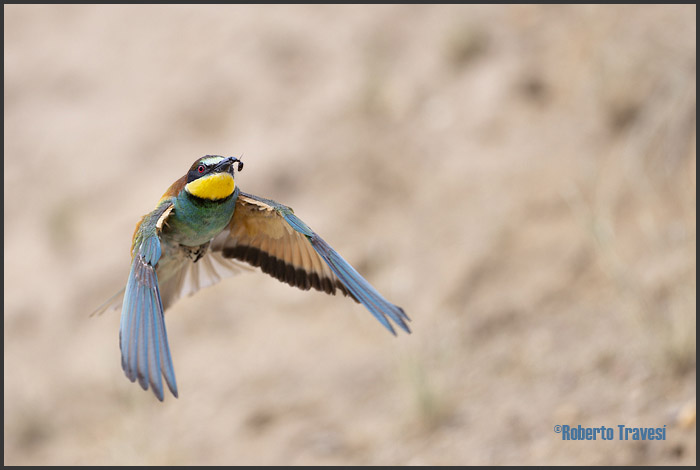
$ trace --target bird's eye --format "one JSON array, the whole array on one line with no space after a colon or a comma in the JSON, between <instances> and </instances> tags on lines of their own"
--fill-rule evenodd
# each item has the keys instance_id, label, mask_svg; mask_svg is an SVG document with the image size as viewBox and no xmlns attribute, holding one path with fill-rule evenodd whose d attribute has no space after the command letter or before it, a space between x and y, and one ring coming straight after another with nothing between
<instances>
[{"instance_id":1,"label":"bird's eye","mask_svg":"<svg viewBox=\"0 0 700 470\"><path fill-rule=\"evenodd\" d=\"M204 173L205 170L205 166L203 165L199 165L197 169L198 173L200 174Z\"/></svg>"}]
</instances>

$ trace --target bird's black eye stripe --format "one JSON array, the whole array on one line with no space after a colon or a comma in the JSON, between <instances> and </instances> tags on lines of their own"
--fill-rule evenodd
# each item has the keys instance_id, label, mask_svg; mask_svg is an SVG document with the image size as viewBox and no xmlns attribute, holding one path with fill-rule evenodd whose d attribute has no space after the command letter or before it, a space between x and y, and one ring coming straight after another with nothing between
<instances>
[{"instance_id":1,"label":"bird's black eye stripe","mask_svg":"<svg viewBox=\"0 0 700 470\"><path fill-rule=\"evenodd\" d=\"M203 162L199 162L192 166L189 171L187 177L187 181L188 183L206 175L210 170L210 166Z\"/></svg>"}]
</instances>

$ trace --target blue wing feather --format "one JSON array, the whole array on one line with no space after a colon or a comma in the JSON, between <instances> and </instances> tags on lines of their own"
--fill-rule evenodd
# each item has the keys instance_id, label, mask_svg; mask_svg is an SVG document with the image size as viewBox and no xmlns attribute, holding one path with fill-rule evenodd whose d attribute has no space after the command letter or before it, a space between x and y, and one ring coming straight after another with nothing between
<instances>
[{"instance_id":1,"label":"blue wing feather","mask_svg":"<svg viewBox=\"0 0 700 470\"><path fill-rule=\"evenodd\" d=\"M155 267L161 255L160 240L155 232L150 235L138 240L126 288L122 311L120 329L120 345L122 356L122 367L127 377L133 382L137 380L144 390L150 387L158 399L162 401L164 397L161 374L174 396L178 395L174 371L166 334L163 309Z\"/></svg>"},{"instance_id":2,"label":"blue wing feather","mask_svg":"<svg viewBox=\"0 0 700 470\"><path fill-rule=\"evenodd\" d=\"M160 359L160 369L172 394L177 398L178 394L172 360L169 349L167 335L164 322L164 316L162 315L157 319Z\"/></svg>"},{"instance_id":3,"label":"blue wing feather","mask_svg":"<svg viewBox=\"0 0 700 470\"><path fill-rule=\"evenodd\" d=\"M144 390L148 389L147 353L148 349L148 336L147 332L148 318L151 314L146 308L146 293L140 285L137 289L137 308L139 311L140 321L136 324L138 325L137 352L136 358L137 368L137 376L139 384Z\"/></svg>"},{"instance_id":4,"label":"blue wing feather","mask_svg":"<svg viewBox=\"0 0 700 470\"><path fill-rule=\"evenodd\" d=\"M408 333L412 332L406 323L410 319L401 308L389 302L345 260L319 236L314 232L288 208L281 209L277 204L278 211L292 228L306 236L314 249L324 260L338 278L353 296L373 314L392 334L397 335L387 317Z\"/></svg>"},{"instance_id":5,"label":"blue wing feather","mask_svg":"<svg viewBox=\"0 0 700 470\"><path fill-rule=\"evenodd\" d=\"M153 388L154 393L155 393L161 402L163 398L163 391L161 374L160 369L160 356L159 351L160 343L158 337L158 330L156 326L158 322L156 299L151 295L150 302L148 320L149 324L148 329L150 336L148 339L148 372L151 382L155 381Z\"/></svg>"}]
</instances>

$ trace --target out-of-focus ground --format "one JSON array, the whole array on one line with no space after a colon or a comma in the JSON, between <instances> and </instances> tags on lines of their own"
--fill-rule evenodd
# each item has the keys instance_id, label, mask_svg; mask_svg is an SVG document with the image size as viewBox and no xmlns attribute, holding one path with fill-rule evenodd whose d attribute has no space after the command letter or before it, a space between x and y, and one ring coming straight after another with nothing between
<instances>
[{"instance_id":1,"label":"out-of-focus ground","mask_svg":"<svg viewBox=\"0 0 700 470\"><path fill-rule=\"evenodd\" d=\"M14 6L4 6L4 463L15 464L696 464L696 6ZM414 333L391 337L365 309L344 298L296 290L258 272L233 278L180 302L165 315L181 397L160 402L124 377L119 364L118 311L90 319L87 314L126 282L133 225L196 158L208 153L242 155L247 166L237 178L241 189L288 204L392 301L406 308ZM666 441L561 441L556 425L667 427Z\"/></svg>"}]
</instances>

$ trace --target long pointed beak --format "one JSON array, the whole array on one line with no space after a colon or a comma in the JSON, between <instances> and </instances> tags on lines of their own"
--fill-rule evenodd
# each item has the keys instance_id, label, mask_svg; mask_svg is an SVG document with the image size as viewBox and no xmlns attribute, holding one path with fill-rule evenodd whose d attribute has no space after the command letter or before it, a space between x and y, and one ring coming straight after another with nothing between
<instances>
[{"instance_id":1,"label":"long pointed beak","mask_svg":"<svg viewBox=\"0 0 700 470\"><path fill-rule=\"evenodd\" d=\"M233 168L234 163L238 162L238 171L241 171L243 164L238 158L234 157L227 157L218 164L215 169L218 172L229 172L233 174Z\"/></svg>"}]
</instances>

